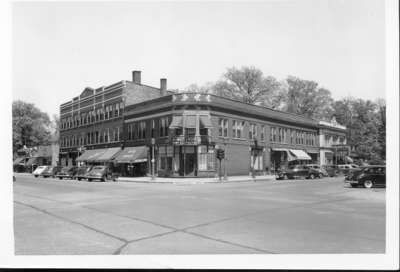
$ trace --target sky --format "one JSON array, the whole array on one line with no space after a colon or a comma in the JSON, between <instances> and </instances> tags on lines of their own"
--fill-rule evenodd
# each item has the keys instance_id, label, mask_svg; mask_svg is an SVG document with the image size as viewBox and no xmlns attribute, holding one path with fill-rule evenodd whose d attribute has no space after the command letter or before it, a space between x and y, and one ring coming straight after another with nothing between
<instances>
[{"instance_id":1,"label":"sky","mask_svg":"<svg viewBox=\"0 0 400 272\"><path fill-rule=\"evenodd\" d=\"M142 84L159 87L159 78L168 78L168 89L183 89L193 83L200 85L219 80L228 67L254 66L262 70L265 75L271 75L282 81L289 75L318 82L320 86L330 90L335 99L351 96L371 100L385 97L385 28L384 1L378 0L272 0L252 2L109 2L14 2L12 13L12 81L13 98L32 103L51 116L59 113L59 105L79 95L86 86L95 88L112 84L122 80L131 80L133 70L142 70Z\"/></svg>"}]
</instances>

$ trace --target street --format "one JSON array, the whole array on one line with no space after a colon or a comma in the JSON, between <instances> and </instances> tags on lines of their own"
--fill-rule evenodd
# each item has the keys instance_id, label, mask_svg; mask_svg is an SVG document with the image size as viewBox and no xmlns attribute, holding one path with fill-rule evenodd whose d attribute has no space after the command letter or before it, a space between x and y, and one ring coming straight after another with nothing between
<instances>
[{"instance_id":1,"label":"street","mask_svg":"<svg viewBox=\"0 0 400 272\"><path fill-rule=\"evenodd\" d=\"M14 215L15 253L19 255L96 254L234 254L363 253L385 253L385 189L352 188L343 182L343 177L314 180L297 180L195 184L173 184L118 182L94 182L37 178L27 175L18 175L14 184Z\"/></svg>"}]
</instances>

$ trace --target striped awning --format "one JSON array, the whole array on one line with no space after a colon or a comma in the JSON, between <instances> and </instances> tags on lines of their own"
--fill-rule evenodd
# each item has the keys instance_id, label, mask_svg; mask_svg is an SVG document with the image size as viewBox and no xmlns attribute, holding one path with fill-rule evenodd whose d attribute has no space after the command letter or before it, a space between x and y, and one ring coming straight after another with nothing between
<instances>
[{"instance_id":1,"label":"striped awning","mask_svg":"<svg viewBox=\"0 0 400 272\"><path fill-rule=\"evenodd\" d=\"M184 127L187 128L196 128L196 115L188 115L184 116Z\"/></svg>"},{"instance_id":2,"label":"striped awning","mask_svg":"<svg viewBox=\"0 0 400 272\"><path fill-rule=\"evenodd\" d=\"M183 116L173 116L172 121L169 127L171 129L179 128L183 126L182 117Z\"/></svg>"},{"instance_id":3,"label":"striped awning","mask_svg":"<svg viewBox=\"0 0 400 272\"><path fill-rule=\"evenodd\" d=\"M109 161L115 158L117 154L121 151L121 148L117 147L115 148L110 148L106 149L106 151L101 155L95 159L95 162L104 162Z\"/></svg>"},{"instance_id":4,"label":"striped awning","mask_svg":"<svg viewBox=\"0 0 400 272\"><path fill-rule=\"evenodd\" d=\"M77 161L94 161L98 158L104 153L105 153L107 149L95 149L91 150L87 150L80 156L75 160Z\"/></svg>"},{"instance_id":5,"label":"striped awning","mask_svg":"<svg viewBox=\"0 0 400 272\"><path fill-rule=\"evenodd\" d=\"M122 150L115 158L114 160L118 163L135 163L146 162L147 160L148 151L148 147L144 146L139 146L135 147L127 147Z\"/></svg>"},{"instance_id":6,"label":"striped awning","mask_svg":"<svg viewBox=\"0 0 400 272\"><path fill-rule=\"evenodd\" d=\"M13 165L17 165L23 162L25 159L24 157L19 157L21 158L16 158L13 163Z\"/></svg>"},{"instance_id":7,"label":"striped awning","mask_svg":"<svg viewBox=\"0 0 400 272\"><path fill-rule=\"evenodd\" d=\"M292 153L296 158L296 160L312 160L310 156L305 152L302 150L300 150L290 149L290 153Z\"/></svg>"},{"instance_id":8,"label":"striped awning","mask_svg":"<svg viewBox=\"0 0 400 272\"><path fill-rule=\"evenodd\" d=\"M32 157L27 161L26 165L29 166L35 164L37 161L37 157Z\"/></svg>"}]
</instances>

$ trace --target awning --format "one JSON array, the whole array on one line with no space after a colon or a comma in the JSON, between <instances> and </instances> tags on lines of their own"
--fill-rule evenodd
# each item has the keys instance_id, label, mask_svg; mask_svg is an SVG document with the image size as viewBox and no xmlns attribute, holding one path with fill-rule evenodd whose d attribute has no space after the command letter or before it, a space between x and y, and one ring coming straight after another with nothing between
<instances>
[{"instance_id":1,"label":"awning","mask_svg":"<svg viewBox=\"0 0 400 272\"><path fill-rule=\"evenodd\" d=\"M115 148L111 148L105 149L107 150L93 161L100 162L104 162L109 161L115 158L117 154L121 151L121 148L117 147Z\"/></svg>"},{"instance_id":2,"label":"awning","mask_svg":"<svg viewBox=\"0 0 400 272\"><path fill-rule=\"evenodd\" d=\"M147 157L148 149L146 146L139 146L135 147L127 147L123 150L115 157L115 161L118 163L134 163L145 162L147 161Z\"/></svg>"},{"instance_id":3,"label":"awning","mask_svg":"<svg viewBox=\"0 0 400 272\"><path fill-rule=\"evenodd\" d=\"M173 116L171 123L169 127L171 129L179 128L183 126L182 121L182 116Z\"/></svg>"},{"instance_id":4,"label":"awning","mask_svg":"<svg viewBox=\"0 0 400 272\"><path fill-rule=\"evenodd\" d=\"M286 152L287 154L287 160L290 161L297 160L297 158L290 153L289 150L290 149L282 148L272 148L272 151Z\"/></svg>"},{"instance_id":5,"label":"awning","mask_svg":"<svg viewBox=\"0 0 400 272\"><path fill-rule=\"evenodd\" d=\"M92 150L87 150L80 156L75 160L77 161L94 161L104 153L105 153L107 149L94 149Z\"/></svg>"},{"instance_id":6,"label":"awning","mask_svg":"<svg viewBox=\"0 0 400 272\"><path fill-rule=\"evenodd\" d=\"M307 153L302 150L297 150L291 149L290 151L296 158L296 160L312 160L310 156Z\"/></svg>"},{"instance_id":7,"label":"awning","mask_svg":"<svg viewBox=\"0 0 400 272\"><path fill-rule=\"evenodd\" d=\"M32 157L27 161L26 165L29 166L35 164L37 160L37 157Z\"/></svg>"},{"instance_id":8,"label":"awning","mask_svg":"<svg viewBox=\"0 0 400 272\"><path fill-rule=\"evenodd\" d=\"M13 165L17 165L22 162L23 162L25 158L24 157L20 157L20 158L15 159L13 163Z\"/></svg>"},{"instance_id":9,"label":"awning","mask_svg":"<svg viewBox=\"0 0 400 272\"><path fill-rule=\"evenodd\" d=\"M206 128L213 128L213 127L210 116L202 116L201 114L200 119L200 123Z\"/></svg>"}]
</instances>

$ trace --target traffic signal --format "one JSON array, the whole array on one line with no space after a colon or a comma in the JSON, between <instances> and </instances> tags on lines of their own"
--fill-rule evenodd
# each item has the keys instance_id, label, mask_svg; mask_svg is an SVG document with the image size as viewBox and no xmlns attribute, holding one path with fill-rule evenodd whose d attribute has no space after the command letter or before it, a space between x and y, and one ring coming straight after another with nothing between
<instances>
[{"instance_id":1,"label":"traffic signal","mask_svg":"<svg viewBox=\"0 0 400 272\"><path fill-rule=\"evenodd\" d=\"M218 159L220 160L224 159L225 155L225 151L222 149L217 149L217 154L216 154Z\"/></svg>"}]
</instances>

